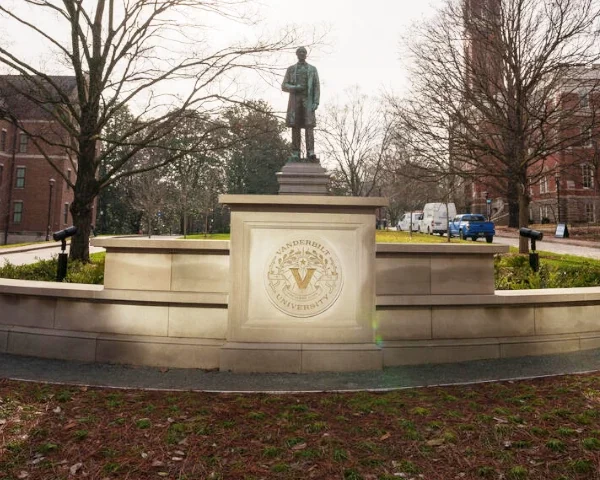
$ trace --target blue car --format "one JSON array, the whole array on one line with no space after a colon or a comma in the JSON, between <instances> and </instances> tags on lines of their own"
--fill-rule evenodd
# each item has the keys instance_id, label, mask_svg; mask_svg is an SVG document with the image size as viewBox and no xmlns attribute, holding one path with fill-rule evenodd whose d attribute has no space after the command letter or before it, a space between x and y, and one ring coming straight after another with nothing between
<instances>
[{"instance_id":1,"label":"blue car","mask_svg":"<svg viewBox=\"0 0 600 480\"><path fill-rule=\"evenodd\" d=\"M461 214L454 217L454 218L449 224L449 233L451 237L458 236L462 239L468 239L475 240L480 237L485 238L487 243L492 243L495 232L495 227L494 223L490 221L486 221L485 216L480 214Z\"/></svg>"}]
</instances>

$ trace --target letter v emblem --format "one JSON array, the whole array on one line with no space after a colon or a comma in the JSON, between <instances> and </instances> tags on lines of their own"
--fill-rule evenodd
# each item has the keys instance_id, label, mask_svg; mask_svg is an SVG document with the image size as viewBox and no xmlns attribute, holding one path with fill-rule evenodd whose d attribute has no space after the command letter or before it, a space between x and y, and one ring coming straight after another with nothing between
<instances>
[{"instance_id":1,"label":"letter v emblem","mask_svg":"<svg viewBox=\"0 0 600 480\"><path fill-rule=\"evenodd\" d=\"M301 278L299 273L298 268L290 268L297 285L299 289L303 290L306 289L309 284L316 269L312 268L307 269L305 276Z\"/></svg>"}]
</instances>

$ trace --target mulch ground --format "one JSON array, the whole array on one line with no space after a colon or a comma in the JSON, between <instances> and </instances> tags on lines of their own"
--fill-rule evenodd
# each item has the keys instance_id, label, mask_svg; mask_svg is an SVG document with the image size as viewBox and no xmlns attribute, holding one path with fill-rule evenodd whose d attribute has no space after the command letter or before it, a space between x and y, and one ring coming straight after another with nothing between
<instances>
[{"instance_id":1,"label":"mulch ground","mask_svg":"<svg viewBox=\"0 0 600 480\"><path fill-rule=\"evenodd\" d=\"M383 393L247 394L220 394L119 390L57 386L0 380L0 479L226 479L300 478L383 479L591 479L600 479L600 373L532 380L437 388L422 388Z\"/></svg>"}]
</instances>

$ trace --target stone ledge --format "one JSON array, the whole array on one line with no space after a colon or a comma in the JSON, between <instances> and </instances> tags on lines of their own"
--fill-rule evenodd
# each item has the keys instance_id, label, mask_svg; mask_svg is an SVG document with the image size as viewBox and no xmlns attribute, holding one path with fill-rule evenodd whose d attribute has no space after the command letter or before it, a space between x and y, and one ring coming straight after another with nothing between
<instances>
[{"instance_id":1,"label":"stone ledge","mask_svg":"<svg viewBox=\"0 0 600 480\"><path fill-rule=\"evenodd\" d=\"M186 251L190 251L197 254L228 254L229 250L229 240L205 240L201 239L185 240L181 239L175 240L133 238L103 238L101 237L90 240L93 246L106 248L108 250L118 249L131 250L160 250L164 253L182 253Z\"/></svg>"},{"instance_id":2,"label":"stone ledge","mask_svg":"<svg viewBox=\"0 0 600 480\"><path fill-rule=\"evenodd\" d=\"M232 206L245 205L293 206L330 207L334 206L341 207L370 207L375 208L389 206L389 199L381 197L355 197L333 196L312 196L282 195L243 195L223 194L219 196L219 203L226 204Z\"/></svg>"},{"instance_id":3,"label":"stone ledge","mask_svg":"<svg viewBox=\"0 0 600 480\"><path fill-rule=\"evenodd\" d=\"M228 293L197 292L151 291L112 289L106 289L101 285L88 285L80 284L0 279L0 295L21 295L31 297L48 297L70 299L77 301L117 302L151 304L182 304L194 306L213 306L227 309L228 299Z\"/></svg>"},{"instance_id":4,"label":"stone ledge","mask_svg":"<svg viewBox=\"0 0 600 480\"><path fill-rule=\"evenodd\" d=\"M376 250L377 256L384 257L388 254L413 254L417 253L428 254L492 254L508 253L510 246L502 245L478 244L414 244L392 243L376 243Z\"/></svg>"},{"instance_id":5,"label":"stone ledge","mask_svg":"<svg viewBox=\"0 0 600 480\"><path fill-rule=\"evenodd\" d=\"M492 307L507 306L535 305L540 307L552 305L595 304L600 303L600 287L582 287L570 289L550 289L507 291L496 290L493 295L378 295L376 302L378 310L384 310L388 307L417 307L440 306L488 306Z\"/></svg>"}]
</instances>

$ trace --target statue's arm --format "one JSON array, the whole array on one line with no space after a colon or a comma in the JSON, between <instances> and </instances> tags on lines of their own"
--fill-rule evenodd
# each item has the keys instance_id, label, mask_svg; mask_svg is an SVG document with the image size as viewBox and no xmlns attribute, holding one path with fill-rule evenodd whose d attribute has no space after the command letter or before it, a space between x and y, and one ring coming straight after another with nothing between
<instances>
[{"instance_id":1,"label":"statue's arm","mask_svg":"<svg viewBox=\"0 0 600 480\"><path fill-rule=\"evenodd\" d=\"M291 71L292 70L288 69L285 75L282 83L282 87L281 87L284 92L289 92L287 93L295 92L297 88L296 87L295 85L291 83Z\"/></svg>"},{"instance_id":2,"label":"statue's arm","mask_svg":"<svg viewBox=\"0 0 600 480\"><path fill-rule=\"evenodd\" d=\"M320 102L320 85L318 73L317 69L315 67L314 78L313 92L314 92L313 108L315 111L318 107Z\"/></svg>"}]
</instances>

